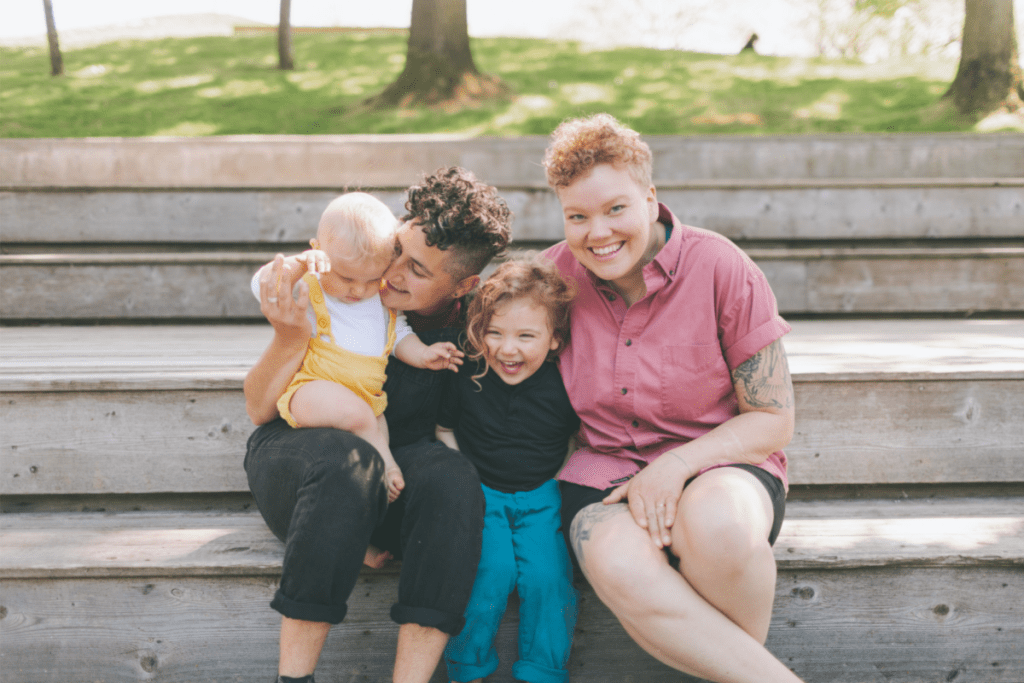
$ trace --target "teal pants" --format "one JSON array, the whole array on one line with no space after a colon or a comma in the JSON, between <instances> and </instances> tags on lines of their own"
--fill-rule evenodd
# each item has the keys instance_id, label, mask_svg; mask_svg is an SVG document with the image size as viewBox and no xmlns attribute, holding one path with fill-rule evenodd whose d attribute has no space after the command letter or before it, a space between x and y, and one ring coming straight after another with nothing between
<instances>
[{"instance_id":1,"label":"teal pants","mask_svg":"<svg viewBox=\"0 0 1024 683\"><path fill-rule=\"evenodd\" d=\"M488 676L496 670L499 662L494 642L510 593L515 589L520 596L519 657L512 670L515 679L532 683L564 683L568 681L567 666L577 614L577 596L572 584L572 569L560 526L560 496L557 481L551 480L530 492L505 493L483 486L486 507L481 557L472 592L465 614L466 624L461 633L450 640L444 654L450 680L467 681Z\"/></svg>"}]
</instances>

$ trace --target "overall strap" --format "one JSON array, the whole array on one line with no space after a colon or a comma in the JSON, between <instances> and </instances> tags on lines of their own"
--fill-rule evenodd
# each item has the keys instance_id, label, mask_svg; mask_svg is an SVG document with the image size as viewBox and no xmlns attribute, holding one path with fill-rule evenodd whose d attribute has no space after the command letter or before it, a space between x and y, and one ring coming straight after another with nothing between
<instances>
[{"instance_id":1,"label":"overall strap","mask_svg":"<svg viewBox=\"0 0 1024 683\"><path fill-rule=\"evenodd\" d=\"M383 355L386 357L392 353L396 339L396 327L397 315L395 310L388 308L387 310L389 315L388 332L388 336L385 350Z\"/></svg>"},{"instance_id":2,"label":"overall strap","mask_svg":"<svg viewBox=\"0 0 1024 683\"><path fill-rule=\"evenodd\" d=\"M309 287L309 296L316 318L316 338L319 339L326 335L332 344L336 343L332 332L331 325L330 315L327 309L323 292L318 278L312 273L307 273L302 277Z\"/></svg>"}]
</instances>

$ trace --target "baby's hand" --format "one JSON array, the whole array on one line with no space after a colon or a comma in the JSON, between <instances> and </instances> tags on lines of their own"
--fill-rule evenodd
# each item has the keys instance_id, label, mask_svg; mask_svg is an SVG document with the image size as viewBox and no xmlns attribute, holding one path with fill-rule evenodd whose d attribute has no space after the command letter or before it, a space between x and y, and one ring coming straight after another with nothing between
<instances>
[{"instance_id":1,"label":"baby's hand","mask_svg":"<svg viewBox=\"0 0 1024 683\"><path fill-rule=\"evenodd\" d=\"M385 471L385 480L388 490L388 502L391 503L397 499L404 488L404 479L401 470L397 465L389 466Z\"/></svg>"},{"instance_id":2,"label":"baby's hand","mask_svg":"<svg viewBox=\"0 0 1024 683\"><path fill-rule=\"evenodd\" d=\"M432 370L439 370L448 369L457 372L460 365L462 365L464 353L454 344L450 342L438 342L424 348L422 357L423 367Z\"/></svg>"},{"instance_id":3,"label":"baby's hand","mask_svg":"<svg viewBox=\"0 0 1024 683\"><path fill-rule=\"evenodd\" d=\"M329 273L331 269L329 256L324 251L314 248L305 251L288 259L294 263L303 273Z\"/></svg>"}]
</instances>

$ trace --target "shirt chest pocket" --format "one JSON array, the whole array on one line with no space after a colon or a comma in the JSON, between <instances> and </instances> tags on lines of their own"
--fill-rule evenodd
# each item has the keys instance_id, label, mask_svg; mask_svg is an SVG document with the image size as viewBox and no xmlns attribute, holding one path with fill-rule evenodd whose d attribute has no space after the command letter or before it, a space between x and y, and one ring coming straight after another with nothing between
<instances>
[{"instance_id":1,"label":"shirt chest pocket","mask_svg":"<svg viewBox=\"0 0 1024 683\"><path fill-rule=\"evenodd\" d=\"M733 391L729 369L722 355L720 346L716 343L707 345L686 345L666 346L662 348L661 387L661 405L664 417L671 421L698 421Z\"/></svg>"}]
</instances>

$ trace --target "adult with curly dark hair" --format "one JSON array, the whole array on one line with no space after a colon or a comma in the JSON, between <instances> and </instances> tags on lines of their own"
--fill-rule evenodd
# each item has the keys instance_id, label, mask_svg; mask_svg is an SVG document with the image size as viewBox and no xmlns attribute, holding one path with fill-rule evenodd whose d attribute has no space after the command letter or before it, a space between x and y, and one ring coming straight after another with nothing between
<instances>
[{"instance_id":1,"label":"adult with curly dark hair","mask_svg":"<svg viewBox=\"0 0 1024 683\"><path fill-rule=\"evenodd\" d=\"M271 606L282 614L278 681L311 681L330 626L344 620L348 601L370 543L403 560L397 599L390 617L400 625L393 681L405 683L429 681L450 636L460 633L479 558L484 503L477 473L462 454L434 440L437 414L450 372L414 369L391 357L387 369L387 418L392 453L404 475L405 487L396 501L388 506L381 456L368 443L346 431L322 428L293 429L278 416L276 402L301 364L312 330L306 314L309 288L302 283L294 294L280 283L293 281L281 254L259 274L261 310L275 330L272 341L245 379L246 412L258 427L250 437L244 465L255 501L270 529L286 544L281 583ZM456 339L464 320L463 297L479 283L479 271L510 243L511 212L496 191L462 168L441 169L409 189L407 212L396 238L396 258L385 274L381 299L386 306L404 311L410 325L426 343Z\"/></svg>"}]
</instances>

